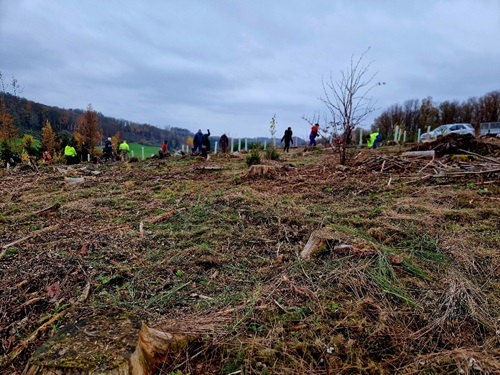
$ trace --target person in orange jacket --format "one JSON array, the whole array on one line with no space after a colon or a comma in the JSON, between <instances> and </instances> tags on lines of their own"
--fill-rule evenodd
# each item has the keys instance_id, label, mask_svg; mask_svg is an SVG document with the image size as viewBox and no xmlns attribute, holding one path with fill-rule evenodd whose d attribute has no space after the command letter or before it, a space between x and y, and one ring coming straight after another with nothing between
<instances>
[{"instance_id":1,"label":"person in orange jacket","mask_svg":"<svg viewBox=\"0 0 500 375\"><path fill-rule=\"evenodd\" d=\"M42 156L43 160L46 165L50 165L51 161L51 153L50 155L49 151L44 151L46 152L43 152Z\"/></svg>"},{"instance_id":2,"label":"person in orange jacket","mask_svg":"<svg viewBox=\"0 0 500 375\"><path fill-rule=\"evenodd\" d=\"M309 138L310 142L309 146L316 146L316 144L317 144L315 139L318 135L319 128L319 124L317 123L312 126L311 131Z\"/></svg>"}]
</instances>

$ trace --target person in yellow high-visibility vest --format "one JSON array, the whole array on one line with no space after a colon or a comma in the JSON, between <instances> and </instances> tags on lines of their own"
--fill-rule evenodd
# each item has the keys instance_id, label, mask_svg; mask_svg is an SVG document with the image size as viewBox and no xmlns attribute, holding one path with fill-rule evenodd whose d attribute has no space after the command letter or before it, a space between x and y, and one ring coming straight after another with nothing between
<instances>
[{"instance_id":1,"label":"person in yellow high-visibility vest","mask_svg":"<svg viewBox=\"0 0 500 375\"><path fill-rule=\"evenodd\" d=\"M67 165L77 164L78 163L78 159L76 150L75 149L72 145L68 144L67 146L66 144L64 151L64 155L66 159L67 163Z\"/></svg>"},{"instance_id":2,"label":"person in yellow high-visibility vest","mask_svg":"<svg viewBox=\"0 0 500 375\"><path fill-rule=\"evenodd\" d=\"M376 149L378 144L382 139L383 137L378 131L372 133L367 136L367 144L368 148L371 148Z\"/></svg>"},{"instance_id":3,"label":"person in yellow high-visibility vest","mask_svg":"<svg viewBox=\"0 0 500 375\"><path fill-rule=\"evenodd\" d=\"M129 157L128 156L130 148L125 139L119 146L119 150L122 156L122 160L124 161L128 161Z\"/></svg>"}]
</instances>

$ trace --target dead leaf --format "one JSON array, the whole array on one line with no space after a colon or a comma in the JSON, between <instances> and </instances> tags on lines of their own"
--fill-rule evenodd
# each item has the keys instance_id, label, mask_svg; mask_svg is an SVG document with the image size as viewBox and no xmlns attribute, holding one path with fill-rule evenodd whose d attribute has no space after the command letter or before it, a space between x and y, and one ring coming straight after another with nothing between
<instances>
[{"instance_id":1,"label":"dead leaf","mask_svg":"<svg viewBox=\"0 0 500 375\"><path fill-rule=\"evenodd\" d=\"M82 256L84 256L88 254L89 252L87 246L84 244L83 244L78 254Z\"/></svg>"},{"instance_id":2,"label":"dead leaf","mask_svg":"<svg viewBox=\"0 0 500 375\"><path fill-rule=\"evenodd\" d=\"M60 286L58 281L46 287L48 295L50 298L49 302L56 302L58 299L60 292Z\"/></svg>"}]
</instances>

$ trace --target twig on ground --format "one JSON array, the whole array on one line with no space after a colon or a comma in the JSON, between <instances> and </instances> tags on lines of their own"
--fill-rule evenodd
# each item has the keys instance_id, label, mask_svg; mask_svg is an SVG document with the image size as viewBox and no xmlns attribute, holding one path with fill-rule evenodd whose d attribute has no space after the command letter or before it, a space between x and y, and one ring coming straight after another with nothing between
<instances>
[{"instance_id":1,"label":"twig on ground","mask_svg":"<svg viewBox=\"0 0 500 375\"><path fill-rule=\"evenodd\" d=\"M7 356L6 363L3 363L4 366L13 361L18 355L22 353L27 346L33 341L35 340L39 332L44 330L58 320L64 316L65 316L68 310L63 310L54 316L49 320L36 329L28 338L24 340L15 347Z\"/></svg>"},{"instance_id":2,"label":"twig on ground","mask_svg":"<svg viewBox=\"0 0 500 375\"><path fill-rule=\"evenodd\" d=\"M482 158L482 159L490 161L496 164L500 164L500 161L495 159L484 156L473 152L464 150L462 149L458 149L458 151L468 154L478 157Z\"/></svg>"},{"instance_id":3,"label":"twig on ground","mask_svg":"<svg viewBox=\"0 0 500 375\"><path fill-rule=\"evenodd\" d=\"M307 290L303 290L303 289L296 286L290 281L286 275L283 275L282 278L285 283L290 286L293 292L302 296L309 297L309 298L314 297L314 295L311 291Z\"/></svg>"}]
</instances>

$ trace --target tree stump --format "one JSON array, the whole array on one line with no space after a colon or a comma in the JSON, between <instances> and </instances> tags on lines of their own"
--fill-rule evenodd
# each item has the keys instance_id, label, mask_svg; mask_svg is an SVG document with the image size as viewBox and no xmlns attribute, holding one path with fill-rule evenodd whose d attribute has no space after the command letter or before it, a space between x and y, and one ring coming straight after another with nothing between
<instances>
[{"instance_id":1,"label":"tree stump","mask_svg":"<svg viewBox=\"0 0 500 375\"><path fill-rule=\"evenodd\" d=\"M250 178L263 176L268 177L273 175L276 173L276 169L274 167L266 165L256 164L255 165L251 165L248 171L243 177Z\"/></svg>"},{"instance_id":2,"label":"tree stump","mask_svg":"<svg viewBox=\"0 0 500 375\"><path fill-rule=\"evenodd\" d=\"M23 373L25 375L68 375L72 374L89 375L95 374L106 375L121 375L125 374L140 375L150 374L155 363L162 362L168 359L169 352L178 350L185 347L195 337L181 334L174 334L157 330L126 316L122 317L118 316L113 318L105 317L99 317L81 320L75 324L66 326L39 348L30 360Z\"/></svg>"},{"instance_id":3,"label":"tree stump","mask_svg":"<svg viewBox=\"0 0 500 375\"><path fill-rule=\"evenodd\" d=\"M333 248L338 238L333 231L323 229L321 230L317 230L312 233L308 241L305 246L300 255L302 259L310 259L310 256L317 255L326 251Z\"/></svg>"},{"instance_id":4,"label":"tree stump","mask_svg":"<svg viewBox=\"0 0 500 375\"><path fill-rule=\"evenodd\" d=\"M301 259L308 260L313 256L322 254L327 252L345 255L367 256L377 253L379 250L377 245L363 238L358 237L351 233L346 233L337 230L321 229L313 232L300 255Z\"/></svg>"}]
</instances>

